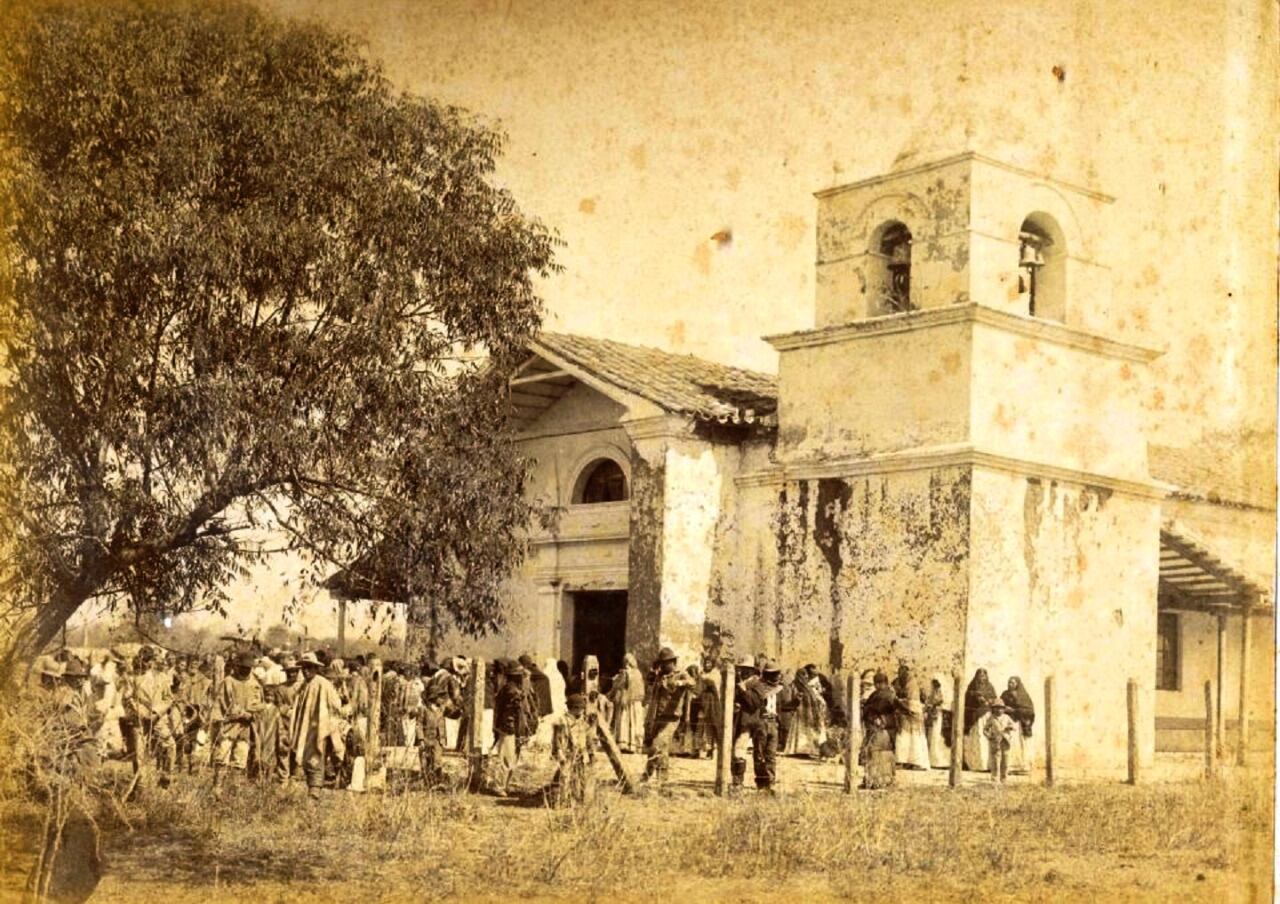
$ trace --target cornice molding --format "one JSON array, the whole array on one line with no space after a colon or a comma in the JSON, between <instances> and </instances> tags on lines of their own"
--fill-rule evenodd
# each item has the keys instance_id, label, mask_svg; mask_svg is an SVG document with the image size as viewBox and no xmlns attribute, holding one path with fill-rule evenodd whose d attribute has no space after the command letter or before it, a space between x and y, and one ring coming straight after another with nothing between
<instances>
[{"instance_id":1,"label":"cornice molding","mask_svg":"<svg viewBox=\"0 0 1280 904\"><path fill-rule=\"evenodd\" d=\"M1086 186L1058 179L1049 175L1025 169L975 151L967 151L909 167L814 192L814 198L825 199L850 191L894 180L951 166L964 161L975 161L1034 180L1048 183L1088 197L1094 200L1109 204L1115 201L1115 197Z\"/></svg>"},{"instance_id":2,"label":"cornice molding","mask_svg":"<svg viewBox=\"0 0 1280 904\"><path fill-rule=\"evenodd\" d=\"M966 443L854 458L843 458L820 461L797 461L743 475L736 479L735 485L742 488L779 486L791 481L831 478L857 478L874 475L954 467L982 468L1016 475L1105 488L1117 493L1138 498L1161 500L1167 497L1174 488L1158 482L1119 478L1079 469L1058 466L1019 457L1003 455L977 449Z\"/></svg>"},{"instance_id":3,"label":"cornice molding","mask_svg":"<svg viewBox=\"0 0 1280 904\"><path fill-rule=\"evenodd\" d=\"M824 328L763 337L765 341L781 352L873 338L900 333L938 328L965 323L973 323L1107 357L1147 364L1161 355L1162 351L1118 340L1093 332L1058 322L1010 313L972 302L941 307L868 318Z\"/></svg>"}]
</instances>

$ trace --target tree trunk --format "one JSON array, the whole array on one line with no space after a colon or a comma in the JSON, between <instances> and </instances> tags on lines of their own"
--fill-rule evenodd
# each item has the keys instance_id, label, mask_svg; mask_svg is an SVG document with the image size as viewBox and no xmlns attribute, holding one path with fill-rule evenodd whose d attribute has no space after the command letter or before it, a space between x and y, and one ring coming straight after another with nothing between
<instances>
[{"instance_id":1,"label":"tree trunk","mask_svg":"<svg viewBox=\"0 0 1280 904\"><path fill-rule=\"evenodd\" d=\"M8 687L26 673L32 662L58 635L68 620L92 594L80 585L63 589L48 602L19 616L16 625L11 625L0 649L0 688Z\"/></svg>"}]
</instances>

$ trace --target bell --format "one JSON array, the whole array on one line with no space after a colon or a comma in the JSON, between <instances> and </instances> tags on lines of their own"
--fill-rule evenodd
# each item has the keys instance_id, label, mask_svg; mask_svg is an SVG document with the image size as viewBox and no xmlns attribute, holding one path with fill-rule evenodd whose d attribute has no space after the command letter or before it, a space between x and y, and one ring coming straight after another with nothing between
<instances>
[{"instance_id":1,"label":"bell","mask_svg":"<svg viewBox=\"0 0 1280 904\"><path fill-rule=\"evenodd\" d=\"M1022 241L1020 249L1020 266L1026 268L1034 268L1044 266L1044 259L1041 249L1036 245L1029 241Z\"/></svg>"},{"instance_id":2,"label":"bell","mask_svg":"<svg viewBox=\"0 0 1280 904\"><path fill-rule=\"evenodd\" d=\"M890 261L891 265L910 265L910 245L909 241L902 241L892 248L890 254Z\"/></svg>"}]
</instances>

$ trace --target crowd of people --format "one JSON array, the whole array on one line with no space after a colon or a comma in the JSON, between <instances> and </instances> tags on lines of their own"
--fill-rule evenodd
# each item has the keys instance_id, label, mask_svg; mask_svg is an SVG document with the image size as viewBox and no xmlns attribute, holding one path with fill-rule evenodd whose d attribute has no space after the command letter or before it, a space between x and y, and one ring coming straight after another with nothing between
<instances>
[{"instance_id":1,"label":"crowd of people","mask_svg":"<svg viewBox=\"0 0 1280 904\"><path fill-rule=\"evenodd\" d=\"M173 656L158 647L144 646L132 658L116 647L89 664L66 652L39 660L36 671L74 729L76 756L86 762L104 757L131 760L135 771L153 763L163 787L178 773L209 769L216 794L230 775L283 783L300 778L314 798L324 786L362 790L371 731L383 747L416 750L418 781L428 789L447 785L444 758L453 725L459 751L468 745L472 670L466 657L382 663L360 656L345 661L324 651L242 650L227 658L225 674L217 675L213 657ZM557 686L529 655L487 662L480 729L486 770L481 783L495 795L508 796L524 750L548 726L556 773L544 791L558 802L581 801L591 791L589 777L604 728L620 752L647 754L643 781L665 782L672 756L713 757L722 739L722 669L712 656L682 668L674 651L664 646L646 672L629 652L615 675L602 674L596 656L586 656L575 673L565 661L556 662ZM814 663L786 672L765 655L742 658L735 665L730 775L733 790L743 789L749 749L758 790L775 787L779 754L829 760L842 756L848 731L861 729L858 756L867 789L890 786L898 769L939 769L951 766L952 707L941 675L925 686L906 662L891 682L884 671L869 670L861 674L857 721L849 719L848 702ZM1013 677L1000 695L980 668L965 691L962 760L966 769L990 772L995 781L1031 769L1034 706L1020 679ZM374 681L380 706L374 719Z\"/></svg>"}]
</instances>

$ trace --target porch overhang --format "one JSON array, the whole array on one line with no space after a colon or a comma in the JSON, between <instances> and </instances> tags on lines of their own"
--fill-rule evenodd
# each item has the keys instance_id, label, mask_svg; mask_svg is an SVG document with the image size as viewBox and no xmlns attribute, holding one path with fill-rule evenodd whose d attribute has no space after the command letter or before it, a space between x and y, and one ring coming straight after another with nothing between
<instances>
[{"instance_id":1,"label":"porch overhang","mask_svg":"<svg viewBox=\"0 0 1280 904\"><path fill-rule=\"evenodd\" d=\"M1273 610L1274 602L1270 589L1215 556L1206 544L1196 539L1174 522L1165 522L1160 530L1159 608L1167 610L1210 612L1220 614L1232 611L1269 612Z\"/></svg>"}]
</instances>

